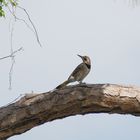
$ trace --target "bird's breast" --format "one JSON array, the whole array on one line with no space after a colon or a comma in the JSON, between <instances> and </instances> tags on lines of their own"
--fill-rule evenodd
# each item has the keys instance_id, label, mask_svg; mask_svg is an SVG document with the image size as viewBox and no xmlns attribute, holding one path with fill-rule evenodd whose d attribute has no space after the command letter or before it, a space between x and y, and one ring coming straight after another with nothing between
<instances>
[{"instance_id":1,"label":"bird's breast","mask_svg":"<svg viewBox=\"0 0 140 140\"><path fill-rule=\"evenodd\" d=\"M84 64L80 67L82 67L79 72L78 71L76 78L75 76L76 80L77 81L81 81L87 76L90 71L90 69Z\"/></svg>"}]
</instances>

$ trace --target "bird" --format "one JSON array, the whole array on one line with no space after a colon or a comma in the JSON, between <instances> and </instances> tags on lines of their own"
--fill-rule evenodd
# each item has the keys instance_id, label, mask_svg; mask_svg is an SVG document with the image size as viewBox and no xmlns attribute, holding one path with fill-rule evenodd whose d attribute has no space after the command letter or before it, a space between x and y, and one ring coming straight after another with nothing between
<instances>
[{"instance_id":1,"label":"bird","mask_svg":"<svg viewBox=\"0 0 140 140\"><path fill-rule=\"evenodd\" d=\"M89 57L87 56L82 56L78 54L78 55L82 60L83 62L78 65L71 74L66 81L65 81L61 84L56 87L56 89L61 89L65 87L66 87L66 85L70 84L68 83L76 82L76 81L80 83L78 84L81 84L84 78L87 76L91 69L91 61Z\"/></svg>"}]
</instances>

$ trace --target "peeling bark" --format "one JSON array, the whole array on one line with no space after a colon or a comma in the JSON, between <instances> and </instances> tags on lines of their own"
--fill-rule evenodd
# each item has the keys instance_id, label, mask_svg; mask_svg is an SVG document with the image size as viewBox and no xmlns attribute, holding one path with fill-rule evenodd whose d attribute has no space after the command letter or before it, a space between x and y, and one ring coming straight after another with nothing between
<instances>
[{"instance_id":1,"label":"peeling bark","mask_svg":"<svg viewBox=\"0 0 140 140\"><path fill-rule=\"evenodd\" d=\"M25 132L36 126L43 124L43 123L70 116L80 114L82 115L90 113L106 113L113 114L111 113L125 114L129 114L137 116L140 116L140 88L132 86L127 86L108 84L94 84L90 85L82 84L83 85L69 86L60 90L56 90L49 92L38 94L27 94L16 102L4 107L0 107L0 140L6 139L14 135L20 134Z\"/></svg>"}]
</instances>

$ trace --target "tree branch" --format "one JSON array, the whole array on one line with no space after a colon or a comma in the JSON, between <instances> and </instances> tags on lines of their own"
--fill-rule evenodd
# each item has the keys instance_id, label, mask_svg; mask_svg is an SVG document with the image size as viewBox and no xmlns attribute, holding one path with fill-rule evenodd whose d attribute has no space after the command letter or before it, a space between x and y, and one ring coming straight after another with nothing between
<instances>
[{"instance_id":1,"label":"tree branch","mask_svg":"<svg viewBox=\"0 0 140 140\"><path fill-rule=\"evenodd\" d=\"M14 57L16 53L24 49L22 47L14 51L10 54L6 56L0 58L0 60L2 60L8 58Z\"/></svg>"},{"instance_id":2,"label":"tree branch","mask_svg":"<svg viewBox=\"0 0 140 140\"><path fill-rule=\"evenodd\" d=\"M140 88L132 86L127 86L108 84L81 84L83 85L69 86L60 90L56 90L49 92L38 94L27 94L16 102L6 106L0 108L0 139L5 139L10 137L14 135L20 134L25 132L36 126L43 124L43 123L70 116L80 114L82 115L90 113L106 113L113 114L111 113L125 114L129 114L137 116L140 116Z\"/></svg>"}]
</instances>

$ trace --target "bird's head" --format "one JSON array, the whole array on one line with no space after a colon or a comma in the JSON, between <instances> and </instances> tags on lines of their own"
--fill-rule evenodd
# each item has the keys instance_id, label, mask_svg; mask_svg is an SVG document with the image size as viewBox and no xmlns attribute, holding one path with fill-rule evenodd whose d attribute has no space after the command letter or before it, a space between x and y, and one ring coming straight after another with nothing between
<instances>
[{"instance_id":1,"label":"bird's head","mask_svg":"<svg viewBox=\"0 0 140 140\"><path fill-rule=\"evenodd\" d=\"M89 57L87 56L82 56L78 54L78 56L82 59L85 64L90 65L91 65L91 62Z\"/></svg>"}]
</instances>

